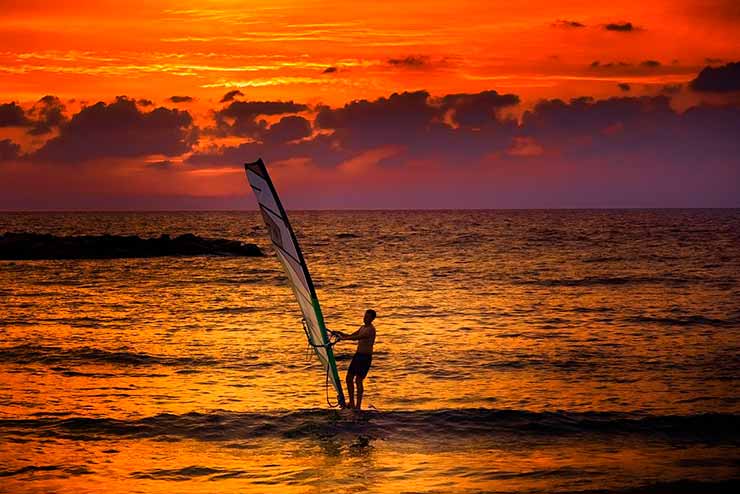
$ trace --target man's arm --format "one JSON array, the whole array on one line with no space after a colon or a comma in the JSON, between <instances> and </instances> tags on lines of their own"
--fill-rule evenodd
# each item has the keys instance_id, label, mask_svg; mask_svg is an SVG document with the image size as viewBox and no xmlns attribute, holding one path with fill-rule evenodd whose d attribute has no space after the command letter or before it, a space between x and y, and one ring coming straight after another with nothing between
<instances>
[{"instance_id":1,"label":"man's arm","mask_svg":"<svg viewBox=\"0 0 740 494\"><path fill-rule=\"evenodd\" d=\"M336 336L340 337L340 339L346 339L348 335L347 333L341 331L329 330L329 333Z\"/></svg>"},{"instance_id":2,"label":"man's arm","mask_svg":"<svg viewBox=\"0 0 740 494\"><path fill-rule=\"evenodd\" d=\"M359 340L368 338L364 326L359 328L355 333L349 334L339 331L334 331L334 333L340 336L342 340Z\"/></svg>"}]
</instances>

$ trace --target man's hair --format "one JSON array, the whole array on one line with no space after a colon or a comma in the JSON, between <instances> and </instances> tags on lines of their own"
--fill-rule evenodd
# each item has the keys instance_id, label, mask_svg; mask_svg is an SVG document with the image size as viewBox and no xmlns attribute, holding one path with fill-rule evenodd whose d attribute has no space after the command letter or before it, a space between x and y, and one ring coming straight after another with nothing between
<instances>
[{"instance_id":1,"label":"man's hair","mask_svg":"<svg viewBox=\"0 0 740 494\"><path fill-rule=\"evenodd\" d=\"M373 320L377 317L376 311L372 309L368 309L366 312L366 314L370 314Z\"/></svg>"}]
</instances>

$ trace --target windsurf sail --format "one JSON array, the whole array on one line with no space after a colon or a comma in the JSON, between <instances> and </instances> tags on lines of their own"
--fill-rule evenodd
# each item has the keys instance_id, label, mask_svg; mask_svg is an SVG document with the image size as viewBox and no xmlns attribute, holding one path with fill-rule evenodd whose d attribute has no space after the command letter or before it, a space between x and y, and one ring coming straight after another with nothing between
<instances>
[{"instance_id":1,"label":"windsurf sail","mask_svg":"<svg viewBox=\"0 0 740 494\"><path fill-rule=\"evenodd\" d=\"M314 350L326 373L327 378L336 390L338 405L345 407L345 400L332 348L316 292L306 263L294 232L264 163L260 159L255 162L245 164L247 178L256 196L262 216L267 227L278 258L283 267L303 315L303 325L309 344Z\"/></svg>"}]
</instances>

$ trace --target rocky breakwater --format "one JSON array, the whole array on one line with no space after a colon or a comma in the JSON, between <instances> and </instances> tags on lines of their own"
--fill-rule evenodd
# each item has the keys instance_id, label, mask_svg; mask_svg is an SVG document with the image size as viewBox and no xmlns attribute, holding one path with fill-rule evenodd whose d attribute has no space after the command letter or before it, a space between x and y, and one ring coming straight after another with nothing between
<instances>
[{"instance_id":1,"label":"rocky breakwater","mask_svg":"<svg viewBox=\"0 0 740 494\"><path fill-rule=\"evenodd\" d=\"M49 234L25 233L7 233L0 235L0 260L81 259L141 258L171 256L200 256L205 255L251 257L264 255L259 247L253 244L244 243L236 240L205 238L190 233L174 237L163 235L156 238L142 238L138 236L101 235L91 236L57 236Z\"/></svg>"}]
</instances>

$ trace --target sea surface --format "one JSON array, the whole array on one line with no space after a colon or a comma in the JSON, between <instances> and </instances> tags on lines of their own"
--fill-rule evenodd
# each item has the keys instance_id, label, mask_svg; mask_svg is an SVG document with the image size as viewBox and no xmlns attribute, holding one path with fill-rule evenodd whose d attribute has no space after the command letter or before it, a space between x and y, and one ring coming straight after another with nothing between
<instances>
[{"instance_id":1,"label":"sea surface","mask_svg":"<svg viewBox=\"0 0 740 494\"><path fill-rule=\"evenodd\" d=\"M0 231L27 231L60 234L134 234L146 237L187 233L256 242L268 255L260 258L206 257L94 260L0 261L0 493L291 493L730 492L740 487L740 210L583 210L579 211L425 211L289 212L309 265L329 328L348 332L357 328L367 307L378 310L376 353L366 384L365 413L355 415L329 408L324 371L307 350L298 309L257 212L91 213L0 213ZM335 346L342 376L354 350L350 341Z\"/></svg>"}]
</instances>

